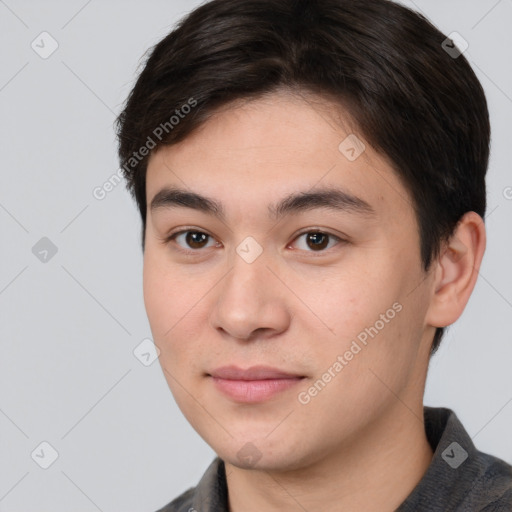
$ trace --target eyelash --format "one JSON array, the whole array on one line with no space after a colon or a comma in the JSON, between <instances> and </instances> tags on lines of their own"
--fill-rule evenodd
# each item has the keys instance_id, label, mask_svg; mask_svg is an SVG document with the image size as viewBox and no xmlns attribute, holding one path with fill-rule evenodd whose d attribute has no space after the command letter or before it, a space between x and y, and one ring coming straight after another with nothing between
<instances>
[{"instance_id":1,"label":"eyelash","mask_svg":"<svg viewBox=\"0 0 512 512\"><path fill-rule=\"evenodd\" d=\"M310 228L297 234L293 240L292 243L303 235L310 234L321 234L337 241L337 245L347 243L349 241L331 233L317 229ZM205 235L211 239L214 239L214 237L203 231L195 229L185 229L172 233L161 241L166 245L174 241L180 235L189 233L193 233ZM194 256L198 256L206 249L184 249L178 245L178 251L186 255ZM322 256L333 247L317 251L304 251L315 255Z\"/></svg>"}]
</instances>

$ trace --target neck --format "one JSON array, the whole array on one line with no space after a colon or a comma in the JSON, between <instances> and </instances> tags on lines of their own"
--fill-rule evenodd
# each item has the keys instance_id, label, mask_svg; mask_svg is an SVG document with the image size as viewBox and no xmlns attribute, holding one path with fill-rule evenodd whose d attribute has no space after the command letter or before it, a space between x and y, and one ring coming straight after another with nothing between
<instances>
[{"instance_id":1,"label":"neck","mask_svg":"<svg viewBox=\"0 0 512 512\"><path fill-rule=\"evenodd\" d=\"M230 512L254 512L264 510L270 512L295 512L299 510L321 510L325 512L345 511L350 512L365 510L394 511L407 497L424 475L431 461L433 453L425 434L423 419L423 407L421 403L410 409L398 401L395 406L350 439L339 450L306 467L292 470L269 470L265 471L241 469L225 461Z\"/></svg>"}]
</instances>

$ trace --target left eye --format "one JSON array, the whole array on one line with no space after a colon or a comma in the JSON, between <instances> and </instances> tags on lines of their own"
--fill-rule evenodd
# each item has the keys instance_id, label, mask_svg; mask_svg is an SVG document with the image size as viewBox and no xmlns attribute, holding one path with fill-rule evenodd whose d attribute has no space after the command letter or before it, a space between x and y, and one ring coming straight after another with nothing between
<instances>
[{"instance_id":1,"label":"left eye","mask_svg":"<svg viewBox=\"0 0 512 512\"><path fill-rule=\"evenodd\" d=\"M314 250L311 252L320 252L324 250L332 247L332 245L336 245L335 243L329 246L329 239L334 242L340 242L343 240L331 234L318 231L312 231L303 233L294 240L299 240L304 237L306 237L305 239L306 249L298 247L302 250L308 251L308 248Z\"/></svg>"}]
</instances>

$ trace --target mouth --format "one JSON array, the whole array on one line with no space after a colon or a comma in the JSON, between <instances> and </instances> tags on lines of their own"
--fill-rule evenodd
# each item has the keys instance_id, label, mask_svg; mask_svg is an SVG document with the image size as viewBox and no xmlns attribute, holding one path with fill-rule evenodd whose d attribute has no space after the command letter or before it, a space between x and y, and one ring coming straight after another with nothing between
<instances>
[{"instance_id":1,"label":"mouth","mask_svg":"<svg viewBox=\"0 0 512 512\"><path fill-rule=\"evenodd\" d=\"M236 402L247 403L253 403L262 402L269 399L275 395L291 388L295 386L305 378L305 376L291 373L275 368L263 366L255 366L244 370L234 366L225 366L212 371L206 375L211 378L216 389Z\"/></svg>"}]
</instances>

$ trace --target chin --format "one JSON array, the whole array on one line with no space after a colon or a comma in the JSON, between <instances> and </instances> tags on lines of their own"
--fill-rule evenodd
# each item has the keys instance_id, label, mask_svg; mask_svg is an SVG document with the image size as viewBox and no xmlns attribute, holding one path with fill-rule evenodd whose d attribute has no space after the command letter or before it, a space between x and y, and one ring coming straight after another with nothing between
<instances>
[{"instance_id":1,"label":"chin","mask_svg":"<svg viewBox=\"0 0 512 512\"><path fill-rule=\"evenodd\" d=\"M263 436L259 437L251 437L247 435L236 439L231 439L226 445L220 446L214 446L210 445L222 460L240 469L283 472L299 469L304 466L308 458L306 454L298 451L298 446L304 449L304 442L294 442L285 436L271 440L267 439Z\"/></svg>"}]
</instances>

